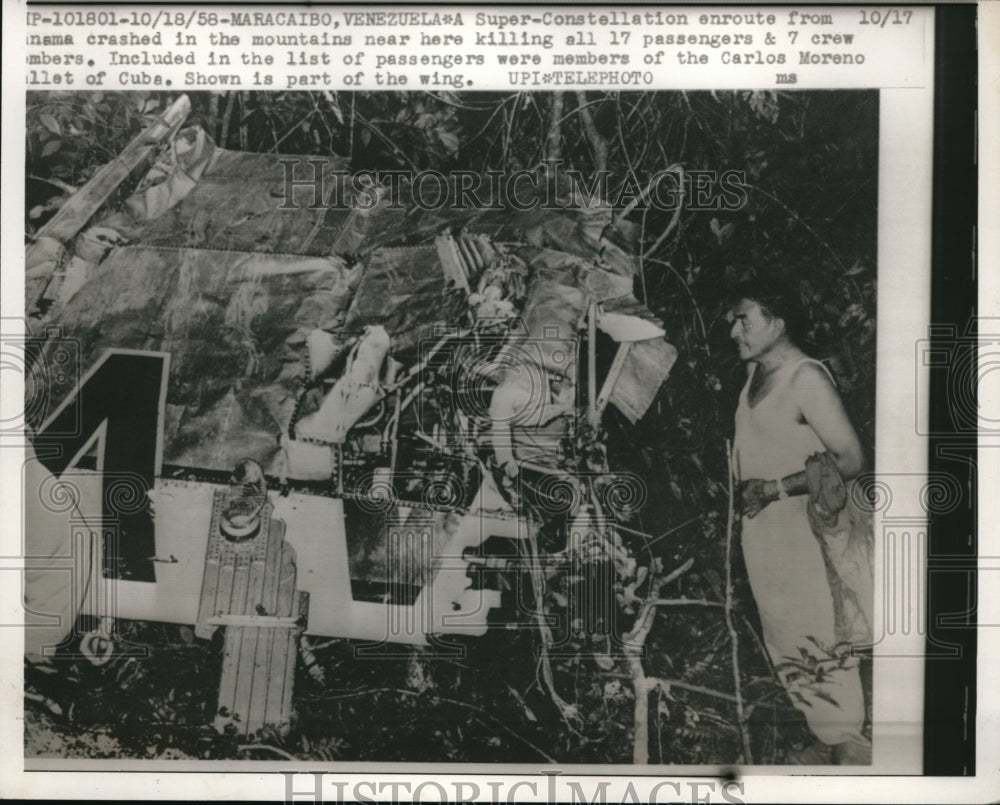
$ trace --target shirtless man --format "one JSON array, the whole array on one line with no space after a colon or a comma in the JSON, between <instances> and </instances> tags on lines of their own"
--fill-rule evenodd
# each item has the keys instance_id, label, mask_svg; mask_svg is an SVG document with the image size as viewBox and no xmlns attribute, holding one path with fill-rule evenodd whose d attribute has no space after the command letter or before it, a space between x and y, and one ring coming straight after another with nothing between
<instances>
[{"instance_id":1,"label":"shirtless man","mask_svg":"<svg viewBox=\"0 0 1000 805\"><path fill-rule=\"evenodd\" d=\"M821 661L830 656L822 649L836 646L833 601L820 546L810 527L805 509L808 501L805 462L812 454L826 452L834 460L845 483L865 469L864 453L827 368L807 355L794 343L800 321L796 301L787 293L745 288L730 311L731 333L742 359L748 363L748 379L741 392L735 423L734 470L742 490L743 550L750 584L758 607L768 653L795 706L803 713L818 744L799 758L802 762L871 763L871 746L861 733L864 716L864 701L856 660L849 660L843 669L829 661L830 671L819 679L796 673L789 660L802 662L802 650Z\"/></svg>"}]
</instances>

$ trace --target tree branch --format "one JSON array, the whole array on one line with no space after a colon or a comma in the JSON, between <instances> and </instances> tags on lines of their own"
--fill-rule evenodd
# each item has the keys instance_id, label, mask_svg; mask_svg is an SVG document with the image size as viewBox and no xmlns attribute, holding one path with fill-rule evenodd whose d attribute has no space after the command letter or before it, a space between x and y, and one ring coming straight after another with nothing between
<instances>
[{"instance_id":1,"label":"tree branch","mask_svg":"<svg viewBox=\"0 0 1000 805\"><path fill-rule=\"evenodd\" d=\"M280 748L266 744L244 744L237 747L238 751L243 752L254 750L264 750L272 752L277 755L288 760L295 761L300 759Z\"/></svg>"},{"instance_id":2,"label":"tree branch","mask_svg":"<svg viewBox=\"0 0 1000 805\"><path fill-rule=\"evenodd\" d=\"M237 92L230 92L227 96L227 100L221 123L218 145L225 149L228 136L231 118L234 109Z\"/></svg>"},{"instance_id":3,"label":"tree branch","mask_svg":"<svg viewBox=\"0 0 1000 805\"><path fill-rule=\"evenodd\" d=\"M670 262L656 258L643 258L664 266L670 270L685 289L690 300L701 327L702 335L707 347L708 342L707 335L707 330L698 304L690 288L685 280Z\"/></svg>"},{"instance_id":4,"label":"tree branch","mask_svg":"<svg viewBox=\"0 0 1000 805\"><path fill-rule=\"evenodd\" d=\"M656 252L666 239L677 226L679 222L680 214L684 205L684 169L679 165L675 167L678 175L678 195L677 204L670 221L667 226L651 247L642 254L642 258L646 259Z\"/></svg>"},{"instance_id":5,"label":"tree branch","mask_svg":"<svg viewBox=\"0 0 1000 805\"><path fill-rule=\"evenodd\" d=\"M207 117L205 129L213 137L217 134L219 95L214 93L210 95L208 102Z\"/></svg>"},{"instance_id":6,"label":"tree branch","mask_svg":"<svg viewBox=\"0 0 1000 805\"><path fill-rule=\"evenodd\" d=\"M586 93L578 90L575 94L579 112L581 117L583 129L594 151L594 162L595 172L605 171L607 166L608 145L606 140L597 129L586 99Z\"/></svg>"},{"instance_id":7,"label":"tree branch","mask_svg":"<svg viewBox=\"0 0 1000 805\"><path fill-rule=\"evenodd\" d=\"M725 606L723 603L702 599L657 599L647 603L650 607L669 606L692 606L715 607L721 608Z\"/></svg>"},{"instance_id":8,"label":"tree branch","mask_svg":"<svg viewBox=\"0 0 1000 805\"><path fill-rule=\"evenodd\" d=\"M651 688L656 687L663 689L668 689L674 687L732 702L737 701L734 695L702 686L689 683L682 680L673 679L657 678L653 677L648 679Z\"/></svg>"},{"instance_id":9,"label":"tree branch","mask_svg":"<svg viewBox=\"0 0 1000 805\"><path fill-rule=\"evenodd\" d=\"M784 209L788 214L817 240L830 254L842 270L846 271L847 268L831 245L811 226L796 212L775 196L767 191L755 185L749 184L743 186L760 193L774 202Z\"/></svg>"},{"instance_id":10,"label":"tree branch","mask_svg":"<svg viewBox=\"0 0 1000 805\"><path fill-rule=\"evenodd\" d=\"M553 164L561 159L561 125L565 100L563 91L553 92L551 103L550 120L546 140L545 160Z\"/></svg>"},{"instance_id":11,"label":"tree branch","mask_svg":"<svg viewBox=\"0 0 1000 805\"><path fill-rule=\"evenodd\" d=\"M532 554L530 564L531 581L535 598L536 620L541 641L539 659L543 680L552 700L568 728L573 732L577 732L575 724L580 722L580 716L575 705L566 702L557 692L551 666L549 651L553 643L551 629L546 619L544 604L545 579L540 560L534 524L529 521L528 526L529 542Z\"/></svg>"},{"instance_id":12,"label":"tree branch","mask_svg":"<svg viewBox=\"0 0 1000 805\"><path fill-rule=\"evenodd\" d=\"M663 578L651 581L649 597L644 603L632 629L624 636L623 645L633 687L634 701L633 762L638 765L648 764L649 720L648 695L652 687L652 680L647 679L642 662L645 641L653 625L658 597L663 587L677 578L693 566L694 559L690 559Z\"/></svg>"}]
</instances>

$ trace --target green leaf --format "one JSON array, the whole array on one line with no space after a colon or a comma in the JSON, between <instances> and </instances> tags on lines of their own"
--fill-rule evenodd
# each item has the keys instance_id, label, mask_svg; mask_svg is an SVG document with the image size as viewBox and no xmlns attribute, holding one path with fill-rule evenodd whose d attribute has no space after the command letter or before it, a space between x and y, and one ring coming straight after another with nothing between
<instances>
[{"instance_id":1,"label":"green leaf","mask_svg":"<svg viewBox=\"0 0 1000 805\"><path fill-rule=\"evenodd\" d=\"M50 156L60 149L62 145L62 141L58 139L54 139L47 142L44 146L41 153L42 157Z\"/></svg>"},{"instance_id":2,"label":"green leaf","mask_svg":"<svg viewBox=\"0 0 1000 805\"><path fill-rule=\"evenodd\" d=\"M39 120L46 129L57 135L61 135L62 133L61 126L55 117L47 113L41 113L39 116Z\"/></svg>"}]
</instances>

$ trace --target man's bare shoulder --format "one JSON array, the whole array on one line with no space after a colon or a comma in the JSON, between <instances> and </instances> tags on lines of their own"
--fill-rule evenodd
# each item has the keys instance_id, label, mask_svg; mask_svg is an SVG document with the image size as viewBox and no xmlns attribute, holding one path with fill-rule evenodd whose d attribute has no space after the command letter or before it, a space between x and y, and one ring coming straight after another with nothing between
<instances>
[{"instance_id":1,"label":"man's bare shoulder","mask_svg":"<svg viewBox=\"0 0 1000 805\"><path fill-rule=\"evenodd\" d=\"M801 361L793 370L789 383L793 392L807 394L836 394L836 387L828 369L815 359Z\"/></svg>"}]
</instances>

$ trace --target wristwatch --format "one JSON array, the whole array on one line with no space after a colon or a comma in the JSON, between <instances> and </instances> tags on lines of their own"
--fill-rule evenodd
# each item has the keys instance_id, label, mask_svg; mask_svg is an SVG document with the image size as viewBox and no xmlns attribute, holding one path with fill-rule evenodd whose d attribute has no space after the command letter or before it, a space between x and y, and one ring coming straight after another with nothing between
<instances>
[{"instance_id":1,"label":"wristwatch","mask_svg":"<svg viewBox=\"0 0 1000 805\"><path fill-rule=\"evenodd\" d=\"M774 481L777 489L777 500L787 499L789 496L785 488L783 483L783 479L779 477Z\"/></svg>"}]
</instances>

